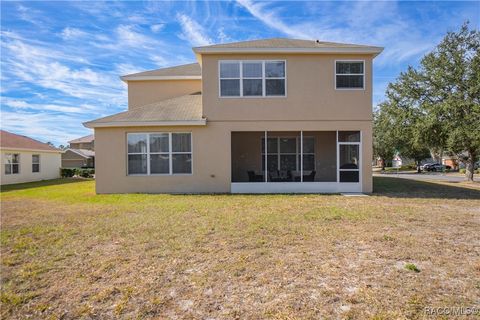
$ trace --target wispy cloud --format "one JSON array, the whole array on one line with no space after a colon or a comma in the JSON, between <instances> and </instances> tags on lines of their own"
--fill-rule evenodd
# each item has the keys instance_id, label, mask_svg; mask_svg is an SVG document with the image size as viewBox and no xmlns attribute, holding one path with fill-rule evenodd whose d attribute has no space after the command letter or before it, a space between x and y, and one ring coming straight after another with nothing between
<instances>
[{"instance_id":1,"label":"wispy cloud","mask_svg":"<svg viewBox=\"0 0 480 320\"><path fill-rule=\"evenodd\" d=\"M118 38L119 43L127 46L136 47L149 47L154 45L154 41L140 32L136 31L134 25L121 25L116 28L116 34Z\"/></svg>"},{"instance_id":2,"label":"wispy cloud","mask_svg":"<svg viewBox=\"0 0 480 320\"><path fill-rule=\"evenodd\" d=\"M152 24L150 27L151 31L155 33L157 33L164 29L165 28L165 24Z\"/></svg>"},{"instance_id":3,"label":"wispy cloud","mask_svg":"<svg viewBox=\"0 0 480 320\"><path fill-rule=\"evenodd\" d=\"M16 109L44 110L53 111L64 113L81 113L87 111L89 107L85 105L82 107L69 106L65 105L49 104L45 104L29 103L24 100L12 99L7 97L2 99L2 104Z\"/></svg>"},{"instance_id":4,"label":"wispy cloud","mask_svg":"<svg viewBox=\"0 0 480 320\"><path fill-rule=\"evenodd\" d=\"M201 46L208 45L213 43L212 39L206 35L205 29L194 20L188 16L184 14L177 14L177 18L179 21L182 31L180 35L181 38L188 41L191 45L196 46Z\"/></svg>"},{"instance_id":5,"label":"wispy cloud","mask_svg":"<svg viewBox=\"0 0 480 320\"><path fill-rule=\"evenodd\" d=\"M237 0L237 3L265 25L290 37L305 39L317 39L328 41L345 42L385 46L385 51L377 60L377 65L384 65L406 61L412 57L421 55L433 47L438 39L425 39L424 35L418 31L418 26L407 16L403 16L396 2L363 1L339 3L333 8L324 2L316 2L308 7L317 15L317 19L311 20L300 19L297 23L291 21L285 22L285 17L281 16L278 3L268 2L254 2L250 0ZM338 21L340 16L342 20Z\"/></svg>"},{"instance_id":6,"label":"wispy cloud","mask_svg":"<svg viewBox=\"0 0 480 320\"><path fill-rule=\"evenodd\" d=\"M18 4L16 8L18 15L19 18L24 21L36 26L37 27L43 28L44 27L42 22L45 18L39 11L34 9L30 7L28 7L22 4Z\"/></svg>"},{"instance_id":7,"label":"wispy cloud","mask_svg":"<svg viewBox=\"0 0 480 320\"><path fill-rule=\"evenodd\" d=\"M304 30L299 29L295 27L290 26L283 22L281 18L277 16L275 10L271 8L267 9L266 8L270 4L259 2L255 3L249 0L237 0L237 3L243 7L250 12L253 16L262 21L266 25L287 35L292 37L304 39L314 39L314 36L308 32Z\"/></svg>"},{"instance_id":8,"label":"wispy cloud","mask_svg":"<svg viewBox=\"0 0 480 320\"><path fill-rule=\"evenodd\" d=\"M63 29L60 35L65 40L75 40L81 37L83 37L87 35L87 33L79 29L71 27L67 27Z\"/></svg>"},{"instance_id":9,"label":"wispy cloud","mask_svg":"<svg viewBox=\"0 0 480 320\"><path fill-rule=\"evenodd\" d=\"M82 98L106 100L118 100L121 95L122 88L114 82L112 77L107 74L94 71L87 67L73 68L61 61L72 61L69 56L57 51L25 43L19 40L3 41L2 46L8 55L6 66L3 71L7 74L11 74L20 81L26 82L36 86L40 86L46 89L51 89L59 91L66 95L78 98Z\"/></svg>"},{"instance_id":10,"label":"wispy cloud","mask_svg":"<svg viewBox=\"0 0 480 320\"><path fill-rule=\"evenodd\" d=\"M447 30L455 30L467 19L472 22L472 27L478 28L478 5L474 2L427 2L375 1L269 1L240 0L236 1L175 1L165 2L117 1L25 2L3 1L1 40L1 114L2 128L41 139L64 144L69 139L91 132L82 126L82 122L125 110L127 106L126 86L117 76L126 74L196 61L190 47L215 43L274 37L286 37L369 44L384 46L385 50L374 62L374 103L378 104L383 98L384 88L409 64L415 64L423 54L433 48Z\"/></svg>"},{"instance_id":11,"label":"wispy cloud","mask_svg":"<svg viewBox=\"0 0 480 320\"><path fill-rule=\"evenodd\" d=\"M51 113L28 111L4 111L3 109L1 116L3 129L16 133L20 133L40 140L45 142L50 141L56 144L64 144L68 141L86 134L91 131L78 125L78 117L73 117L59 113Z\"/></svg>"}]
</instances>

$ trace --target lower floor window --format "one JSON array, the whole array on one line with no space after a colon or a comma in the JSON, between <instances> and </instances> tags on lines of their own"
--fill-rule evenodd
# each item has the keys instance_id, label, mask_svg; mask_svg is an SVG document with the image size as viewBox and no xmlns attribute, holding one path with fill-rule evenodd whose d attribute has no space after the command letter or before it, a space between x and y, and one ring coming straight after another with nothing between
<instances>
[{"instance_id":1,"label":"lower floor window","mask_svg":"<svg viewBox=\"0 0 480 320\"><path fill-rule=\"evenodd\" d=\"M14 154L8 153L6 154L5 155L5 165L4 163L5 170L5 174L9 175L10 174L19 174L20 164L20 155L18 154Z\"/></svg>"},{"instance_id":2,"label":"lower floor window","mask_svg":"<svg viewBox=\"0 0 480 320\"><path fill-rule=\"evenodd\" d=\"M141 174L148 175L163 174L167 175L178 174L192 174L192 150L191 133L174 133L163 132L159 133L131 133L127 134L128 146L128 175Z\"/></svg>"},{"instance_id":3,"label":"lower floor window","mask_svg":"<svg viewBox=\"0 0 480 320\"><path fill-rule=\"evenodd\" d=\"M40 155L36 154L32 155L32 171L33 173L37 173L40 172Z\"/></svg>"}]
</instances>

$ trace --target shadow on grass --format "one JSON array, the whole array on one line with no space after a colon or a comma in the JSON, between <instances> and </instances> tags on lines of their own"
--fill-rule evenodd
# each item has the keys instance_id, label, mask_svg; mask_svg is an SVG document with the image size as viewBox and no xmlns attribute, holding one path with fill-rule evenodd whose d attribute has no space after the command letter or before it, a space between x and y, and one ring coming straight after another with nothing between
<instances>
[{"instance_id":1,"label":"shadow on grass","mask_svg":"<svg viewBox=\"0 0 480 320\"><path fill-rule=\"evenodd\" d=\"M373 195L379 195L400 198L428 198L451 199L480 199L480 190L471 189L458 186L453 186L430 182L414 180L403 178L379 177L374 177L374 191Z\"/></svg>"},{"instance_id":2,"label":"shadow on grass","mask_svg":"<svg viewBox=\"0 0 480 320\"><path fill-rule=\"evenodd\" d=\"M0 186L0 192L6 192L18 190L22 190L41 187L58 185L69 184L87 181L93 179L75 178L60 178L62 179L57 179L37 181L33 182L22 183L7 185Z\"/></svg>"}]
</instances>

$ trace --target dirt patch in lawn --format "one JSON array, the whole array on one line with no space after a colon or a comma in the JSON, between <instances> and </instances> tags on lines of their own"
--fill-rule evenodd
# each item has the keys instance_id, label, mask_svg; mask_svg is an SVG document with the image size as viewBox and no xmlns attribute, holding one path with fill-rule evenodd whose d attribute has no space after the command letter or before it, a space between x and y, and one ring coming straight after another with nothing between
<instances>
[{"instance_id":1,"label":"dirt patch in lawn","mask_svg":"<svg viewBox=\"0 0 480 320\"><path fill-rule=\"evenodd\" d=\"M424 307L473 307L480 296L480 247L478 235L480 228L480 199L461 197L453 198L393 197L395 187L381 180L387 192L368 197L352 197L317 195L276 195L254 196L205 195L201 196L141 195L95 196L92 182L83 182L73 185L52 185L2 193L1 247L2 261L2 318L90 318L265 319L372 318L381 319L404 318L427 318Z\"/></svg>"}]
</instances>

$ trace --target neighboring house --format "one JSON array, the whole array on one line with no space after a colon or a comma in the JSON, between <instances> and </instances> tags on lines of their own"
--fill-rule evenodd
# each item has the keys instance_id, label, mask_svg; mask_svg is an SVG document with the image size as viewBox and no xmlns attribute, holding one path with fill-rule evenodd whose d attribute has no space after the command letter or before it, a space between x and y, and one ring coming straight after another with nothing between
<instances>
[{"instance_id":1,"label":"neighboring house","mask_svg":"<svg viewBox=\"0 0 480 320\"><path fill-rule=\"evenodd\" d=\"M86 127L95 129L96 158L96 189L98 193L124 193L133 192L200 193L223 192L230 193L321 192L372 192L372 60L384 49L379 47L315 41L276 38L192 48L199 63L129 75L121 78L128 84L129 106L127 111L85 123Z\"/></svg>"},{"instance_id":2,"label":"neighboring house","mask_svg":"<svg viewBox=\"0 0 480 320\"><path fill-rule=\"evenodd\" d=\"M397 153L392 159L392 167L397 167L408 166L410 165L415 166L416 164L415 160L410 158L405 157ZM426 161L428 161L428 159L424 159L426 160L421 161L421 164Z\"/></svg>"},{"instance_id":3,"label":"neighboring house","mask_svg":"<svg viewBox=\"0 0 480 320\"><path fill-rule=\"evenodd\" d=\"M94 135L92 134L93 135L89 135L79 138L69 141L69 148L76 149L82 149L94 151Z\"/></svg>"},{"instance_id":4,"label":"neighboring house","mask_svg":"<svg viewBox=\"0 0 480 320\"><path fill-rule=\"evenodd\" d=\"M61 154L62 151L49 145L22 135L19 135L2 130L0 130L1 136L0 144L1 160L3 167L1 171L1 185L27 182L59 178L60 176Z\"/></svg>"},{"instance_id":5,"label":"neighboring house","mask_svg":"<svg viewBox=\"0 0 480 320\"><path fill-rule=\"evenodd\" d=\"M85 167L93 168L95 164L94 139L94 135L89 135L80 138L69 141L69 148L64 151L62 155L62 167L68 168L72 168Z\"/></svg>"},{"instance_id":6,"label":"neighboring house","mask_svg":"<svg viewBox=\"0 0 480 320\"><path fill-rule=\"evenodd\" d=\"M461 162L457 156L453 154L446 154L442 156L442 164L445 166L449 166L453 169L451 170L458 170L460 167L460 162Z\"/></svg>"}]
</instances>

